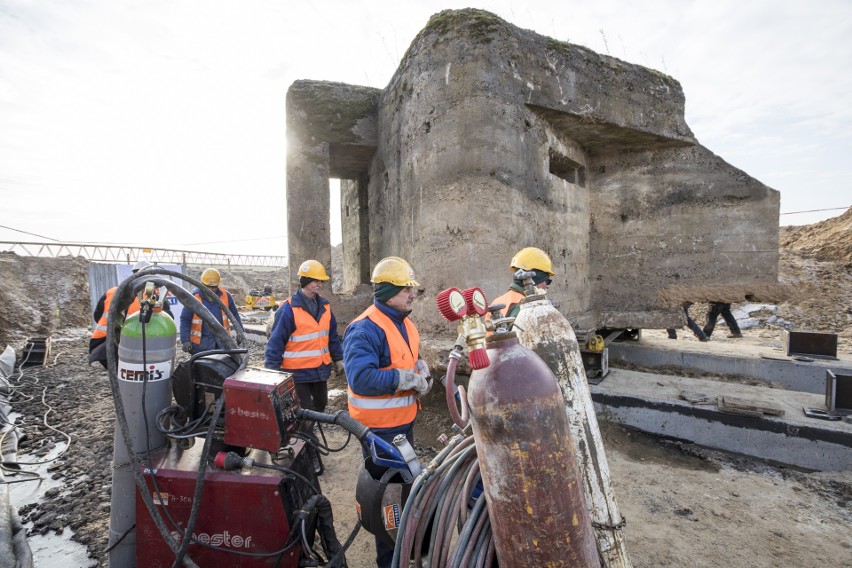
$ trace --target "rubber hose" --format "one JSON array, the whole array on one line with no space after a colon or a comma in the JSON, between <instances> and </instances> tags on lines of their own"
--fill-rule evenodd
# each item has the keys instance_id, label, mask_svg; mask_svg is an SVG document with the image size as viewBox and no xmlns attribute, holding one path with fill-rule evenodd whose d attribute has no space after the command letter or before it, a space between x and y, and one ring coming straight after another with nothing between
<instances>
[{"instance_id":1,"label":"rubber hose","mask_svg":"<svg viewBox=\"0 0 852 568\"><path fill-rule=\"evenodd\" d=\"M460 531L464 524L466 515L467 507L470 500L470 494L465 492L463 483L458 483L462 478L466 479L469 475L471 470L477 467L478 461L474 455L474 459L469 462L465 470L461 471L456 486L456 496L454 497L445 536L445 540L446 544L441 555L441 563L445 563L447 558L452 551L452 530L458 526Z\"/></svg>"},{"instance_id":2,"label":"rubber hose","mask_svg":"<svg viewBox=\"0 0 852 568\"><path fill-rule=\"evenodd\" d=\"M236 349L245 344L244 335L241 341L235 341L208 309L189 292L182 287L167 279L159 278L143 277L133 289L143 288L145 282L153 282L159 286L164 286L175 295L184 306L197 315L207 324L217 341L227 349ZM222 300L217 296L213 295L220 309L229 310ZM228 320L236 322L235 317Z\"/></svg>"},{"instance_id":3,"label":"rubber hose","mask_svg":"<svg viewBox=\"0 0 852 568\"><path fill-rule=\"evenodd\" d=\"M153 266L141 270L134 275L137 279L146 275L165 275L174 277L185 281L196 286L202 295L213 301L223 309L233 316L230 320L234 325L237 335L238 342L242 344L245 340L243 327L241 321L237 320L235 312L231 312L229 307L222 302L218 295L214 293L205 285L201 281L180 272L173 271ZM173 282L165 279L164 283L169 283L172 287L177 285ZM168 289L173 292L175 291L167 285ZM191 296L195 299L193 294L186 292ZM181 287L184 292L187 291Z\"/></svg>"},{"instance_id":4,"label":"rubber hose","mask_svg":"<svg viewBox=\"0 0 852 568\"><path fill-rule=\"evenodd\" d=\"M346 411L340 410L333 414L324 413L302 408L300 408L296 414L299 419L308 420L324 423L337 425L356 436L359 441L363 440L371 431L370 429L350 416Z\"/></svg>"},{"instance_id":5,"label":"rubber hose","mask_svg":"<svg viewBox=\"0 0 852 568\"><path fill-rule=\"evenodd\" d=\"M342 548L335 531L333 517L332 506L328 498L323 495L319 495L317 507L318 519L318 529L324 549L329 559L334 558ZM341 566L345 568L347 566L345 558Z\"/></svg>"},{"instance_id":6,"label":"rubber hose","mask_svg":"<svg viewBox=\"0 0 852 568\"><path fill-rule=\"evenodd\" d=\"M476 484L481 478L479 463L478 459L474 461L473 466L469 472L468 477L465 481L464 488L464 493L468 495L472 495L474 484ZM469 512L466 507L462 512L462 522L466 522L469 516Z\"/></svg>"},{"instance_id":7,"label":"rubber hose","mask_svg":"<svg viewBox=\"0 0 852 568\"><path fill-rule=\"evenodd\" d=\"M400 557L405 553L409 559L411 542L406 543L409 534L413 535L419 525L417 519L410 521L414 511L419 508L419 503L422 497L421 491L425 485L431 485L431 479L440 475L440 471L447 467L447 461L460 447L464 447L473 443L473 438L457 434L451 438L450 442L431 461L421 474L415 479L408 499L402 513L393 557L392 566L398 566ZM421 511L418 511L416 516L419 517Z\"/></svg>"},{"instance_id":8,"label":"rubber hose","mask_svg":"<svg viewBox=\"0 0 852 568\"><path fill-rule=\"evenodd\" d=\"M462 555L459 551L464 551L467 547L474 527L476 523L468 521L464 526L459 536L456 544L455 553L450 559L448 566L462 566L459 562ZM488 512L485 505L485 498L478 499L471 513L471 520L475 519L477 522L484 511Z\"/></svg>"},{"instance_id":9,"label":"rubber hose","mask_svg":"<svg viewBox=\"0 0 852 568\"><path fill-rule=\"evenodd\" d=\"M455 375L458 362L458 357L454 356L457 352L453 350L450 355L447 367L445 390L446 401L452 418L455 424L462 428L466 427L469 421L469 408L467 403L466 392L463 386L459 386L458 389L461 405L461 416L456 405L455 393L456 389L455 382Z\"/></svg>"},{"instance_id":10,"label":"rubber hose","mask_svg":"<svg viewBox=\"0 0 852 568\"><path fill-rule=\"evenodd\" d=\"M469 466L468 459L472 454L475 458L475 446L471 446L465 450L447 473L439 491L443 497L439 504L437 522L433 524L434 528L430 548L434 557L436 550L438 554L438 565L443 566L448 555L451 542L451 535L445 535L448 525L448 519L456 510L456 504L463 486L459 481L461 477L466 477L466 471ZM450 523L450 531L452 526Z\"/></svg>"},{"instance_id":11,"label":"rubber hose","mask_svg":"<svg viewBox=\"0 0 852 568\"><path fill-rule=\"evenodd\" d=\"M478 555L478 549L477 547L482 545L482 541L487 535L490 532L490 523L488 523L489 518L487 509L480 516L480 518L474 526L471 534L471 538L476 544L474 547L467 547L462 556L460 564L462 566L469 566L471 558L474 554L475 551ZM489 528L489 531L483 530L486 526ZM484 494L480 497L484 500Z\"/></svg>"},{"instance_id":12,"label":"rubber hose","mask_svg":"<svg viewBox=\"0 0 852 568\"><path fill-rule=\"evenodd\" d=\"M196 524L201 502L201 495L204 483L211 443L216 424L224 406L224 396L220 396L216 404L208 431L205 440L200 458L200 467L197 475L190 515L187 522L180 548L175 558L172 568L178 568L182 562L192 541L192 535Z\"/></svg>"},{"instance_id":13,"label":"rubber hose","mask_svg":"<svg viewBox=\"0 0 852 568\"><path fill-rule=\"evenodd\" d=\"M403 520L407 521L410 513L414 511L414 525L405 524L401 523L397 543L400 544L399 535L404 535L400 546L395 547L395 553L394 558L411 557L412 545L419 527L425 532L425 526L432 516L439 501L435 501L435 497L439 494L440 483L443 472L454 464L458 459L458 453L453 452L465 442L463 440L456 446L449 449L443 462L437 466L434 472L434 479L437 480L426 494L423 505L409 506L411 499L411 494L403 511ZM422 511L428 511L424 517ZM398 560L393 565L398 566Z\"/></svg>"}]
</instances>

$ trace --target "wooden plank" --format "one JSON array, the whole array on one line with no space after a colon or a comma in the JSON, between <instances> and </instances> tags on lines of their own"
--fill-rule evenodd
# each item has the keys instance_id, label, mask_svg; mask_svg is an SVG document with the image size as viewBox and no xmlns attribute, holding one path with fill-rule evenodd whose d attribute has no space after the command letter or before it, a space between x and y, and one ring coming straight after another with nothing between
<instances>
[{"instance_id":1,"label":"wooden plank","mask_svg":"<svg viewBox=\"0 0 852 568\"><path fill-rule=\"evenodd\" d=\"M754 416L772 415L773 416L782 416L786 413L779 405L772 403L745 399L724 395L718 397L717 402L719 409L725 412Z\"/></svg>"}]
</instances>

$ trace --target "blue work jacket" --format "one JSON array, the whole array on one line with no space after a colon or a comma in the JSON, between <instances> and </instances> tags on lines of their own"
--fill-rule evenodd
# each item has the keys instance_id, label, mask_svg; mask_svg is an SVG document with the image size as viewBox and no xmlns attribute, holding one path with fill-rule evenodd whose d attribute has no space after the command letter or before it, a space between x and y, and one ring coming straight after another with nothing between
<instances>
[{"instance_id":1,"label":"blue work jacket","mask_svg":"<svg viewBox=\"0 0 852 568\"><path fill-rule=\"evenodd\" d=\"M273 327L266 345L264 367L271 369L280 369L285 349L290 337L296 330L293 307L303 308L301 296L298 292L291 297L290 302L285 302L275 313ZM332 365L323 364L316 368L287 371L292 373L296 382L311 382L328 381ZM329 353L333 362L343 360L343 354L335 316L331 311L329 335ZM326 310L331 310L328 300L318 295L317 300L319 308L316 320L318 322Z\"/></svg>"},{"instance_id":2,"label":"blue work jacket","mask_svg":"<svg viewBox=\"0 0 852 568\"><path fill-rule=\"evenodd\" d=\"M344 334L343 343L343 357L348 385L356 394L363 396L376 396L392 394L397 390L399 380L397 369L381 370L391 364L390 348L383 329L367 318L349 324ZM407 342L408 337L404 322L408 314L374 300L374 305L391 319ZM391 439L397 433L408 434L412 427L413 423L389 429L374 429L382 438Z\"/></svg>"},{"instance_id":3,"label":"blue work jacket","mask_svg":"<svg viewBox=\"0 0 852 568\"><path fill-rule=\"evenodd\" d=\"M205 321L202 326L202 336L199 345L192 344L192 353L216 349L223 349L224 346L217 342L208 325ZM185 305L180 317L180 340L182 344L190 341L190 337L191 321L193 317L193 312ZM222 320L222 312L219 305L205 295L196 287L191 293L200 295L202 304L207 308L221 325ZM226 291L228 302L228 306L230 313L228 317L233 327L235 321L241 324L241 319L231 293ZM220 288L217 288L213 290L217 297L221 294Z\"/></svg>"}]
</instances>

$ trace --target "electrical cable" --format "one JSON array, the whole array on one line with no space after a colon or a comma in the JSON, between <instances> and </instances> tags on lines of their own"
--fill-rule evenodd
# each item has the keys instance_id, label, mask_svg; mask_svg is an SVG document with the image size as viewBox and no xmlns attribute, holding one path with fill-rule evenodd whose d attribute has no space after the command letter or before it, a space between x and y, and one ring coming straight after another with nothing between
<instances>
[{"instance_id":1,"label":"electrical cable","mask_svg":"<svg viewBox=\"0 0 852 568\"><path fill-rule=\"evenodd\" d=\"M125 530L116 540L116 541L109 545L104 551L105 554L108 553L124 540L136 527L136 523L135 522Z\"/></svg>"}]
</instances>

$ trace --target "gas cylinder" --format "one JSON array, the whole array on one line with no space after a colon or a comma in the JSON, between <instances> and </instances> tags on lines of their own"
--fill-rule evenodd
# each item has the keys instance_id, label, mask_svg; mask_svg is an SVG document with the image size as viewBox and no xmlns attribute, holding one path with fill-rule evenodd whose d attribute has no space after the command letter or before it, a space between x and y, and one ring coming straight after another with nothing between
<instances>
[{"instance_id":1,"label":"gas cylinder","mask_svg":"<svg viewBox=\"0 0 852 568\"><path fill-rule=\"evenodd\" d=\"M118 354L117 378L133 447L137 455L146 454L165 445L165 438L156 428L156 418L159 412L171 404L171 378L176 350L176 327L172 318L155 307L148 323L141 323L140 311L128 317L122 326ZM116 424L114 439L113 476L109 538L110 545L115 544L126 531L130 531L109 553L109 565L114 568L135 567L136 544L135 529L135 480L130 469L132 460L128 453L118 424Z\"/></svg>"},{"instance_id":2,"label":"gas cylinder","mask_svg":"<svg viewBox=\"0 0 852 568\"><path fill-rule=\"evenodd\" d=\"M615 498L602 439L588 385L576 336L570 323L552 304L544 295L530 295L521 301L514 328L522 345L532 350L545 362L556 378L564 400L564 411L568 419L574 444L575 457L581 471L584 492L595 528L595 538L604 565L609 568L630 568L632 564L627 553L622 529L623 521Z\"/></svg>"},{"instance_id":3,"label":"gas cylinder","mask_svg":"<svg viewBox=\"0 0 852 568\"><path fill-rule=\"evenodd\" d=\"M521 345L514 332L494 334L487 339L488 367L473 371L470 378L468 399L485 495L499 564L506 567L599 567L600 563L592 527L572 446L571 432L565 412L561 392L553 374L537 355Z\"/></svg>"}]
</instances>

